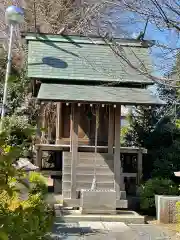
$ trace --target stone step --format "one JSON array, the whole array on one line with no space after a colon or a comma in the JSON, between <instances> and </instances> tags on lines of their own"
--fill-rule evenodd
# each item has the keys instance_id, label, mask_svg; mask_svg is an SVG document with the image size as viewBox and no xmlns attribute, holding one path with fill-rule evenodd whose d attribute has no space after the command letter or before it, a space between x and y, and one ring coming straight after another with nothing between
<instances>
[{"instance_id":1,"label":"stone step","mask_svg":"<svg viewBox=\"0 0 180 240\"><path fill-rule=\"evenodd\" d=\"M93 174L94 172L94 166L85 166L81 165L83 166L78 166L77 165L76 170L77 175L78 173L89 174ZM96 168L96 174L101 175L99 174L108 175L106 174L110 175L114 175L113 170L106 166L99 166L97 167ZM71 174L71 166L64 166L63 169L63 174Z\"/></svg>"},{"instance_id":2,"label":"stone step","mask_svg":"<svg viewBox=\"0 0 180 240\"><path fill-rule=\"evenodd\" d=\"M96 163L106 164L113 161L114 158L112 154L104 153L97 153L97 154L90 152L78 152L77 163L78 164L94 164L94 163L96 159ZM72 153L68 152L65 152L63 153L64 165L69 164L71 164Z\"/></svg>"},{"instance_id":3,"label":"stone step","mask_svg":"<svg viewBox=\"0 0 180 240\"><path fill-rule=\"evenodd\" d=\"M107 162L109 163L98 161L96 161L96 163L92 161L85 163L77 163L78 168L80 166L88 167L92 167L96 166L112 168L113 170L114 166L114 162L112 161ZM67 166L71 166L71 162L70 163L66 163L64 164L65 168Z\"/></svg>"},{"instance_id":4,"label":"stone step","mask_svg":"<svg viewBox=\"0 0 180 240\"><path fill-rule=\"evenodd\" d=\"M114 189L114 181L108 181L110 182L106 181L108 182L97 182L96 184L96 188L99 189ZM76 184L76 188L78 192L78 190L80 191L82 189L91 189L92 183L92 182L77 181ZM62 189L65 190L70 190L71 188L71 182L69 181L63 181L62 185Z\"/></svg>"},{"instance_id":5,"label":"stone step","mask_svg":"<svg viewBox=\"0 0 180 240\"><path fill-rule=\"evenodd\" d=\"M79 210L64 211L56 210L55 213L56 217L56 221L57 223L67 222L71 223L74 222L85 222L89 221L94 222L123 222L126 224L144 224L144 216L142 216L133 211L117 211L117 214L113 215L93 214L81 214Z\"/></svg>"},{"instance_id":6,"label":"stone step","mask_svg":"<svg viewBox=\"0 0 180 240\"><path fill-rule=\"evenodd\" d=\"M94 175L92 172L91 174L77 173L76 176L76 181L78 182L85 181L83 182L88 182L92 183L94 176ZM114 175L110 174L112 175L100 174L102 175L97 174L96 177L97 182L114 182ZM63 181L71 181L71 174L64 174L63 177Z\"/></svg>"}]
</instances>

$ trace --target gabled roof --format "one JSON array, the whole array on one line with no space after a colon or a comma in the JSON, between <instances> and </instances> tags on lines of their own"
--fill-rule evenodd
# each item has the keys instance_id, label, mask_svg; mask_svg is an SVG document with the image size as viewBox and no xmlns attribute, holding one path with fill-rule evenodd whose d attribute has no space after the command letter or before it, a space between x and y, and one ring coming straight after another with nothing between
<instances>
[{"instance_id":1,"label":"gabled roof","mask_svg":"<svg viewBox=\"0 0 180 240\"><path fill-rule=\"evenodd\" d=\"M100 38L93 38L78 36L40 35L31 34L26 37L28 44L28 77L32 78L47 79L51 80L56 79L59 83L63 80L72 81L78 81L87 82L89 81L127 83L133 83L152 84L152 81L145 74L141 74L138 70L142 69L144 65L151 73L151 63L148 52L148 48L153 44L148 41L141 42L133 39L116 39L114 40L119 47L120 51L120 57L111 49L114 43L108 44Z\"/></svg>"}]
</instances>

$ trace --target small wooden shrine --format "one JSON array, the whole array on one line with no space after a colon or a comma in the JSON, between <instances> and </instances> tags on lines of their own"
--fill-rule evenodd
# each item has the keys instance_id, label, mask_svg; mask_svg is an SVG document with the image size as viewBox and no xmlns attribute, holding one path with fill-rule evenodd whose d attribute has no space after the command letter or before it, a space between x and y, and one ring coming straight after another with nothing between
<instances>
[{"instance_id":1,"label":"small wooden shrine","mask_svg":"<svg viewBox=\"0 0 180 240\"><path fill-rule=\"evenodd\" d=\"M148 50L152 46L152 42L148 41L141 41L130 39L116 39L110 43L98 37L68 36L35 34L29 33L26 37L28 45L28 76L34 83L35 95L40 103L41 107L38 124L39 128L39 141L36 145L37 151L37 163L41 170L45 169L44 165L43 153L47 151L51 152L51 156L56 166L48 172L55 178L55 192L62 192L63 200L68 206L81 207L90 212L95 206L86 206L82 204L93 204L97 193L97 199L107 199L107 203L96 203L100 210L107 207L107 212L110 202L113 209L109 208L110 211L117 208L127 208L126 192L132 184L127 184L129 178L134 178L137 184L140 180L142 173L142 155L147 150L136 148L122 148L120 145L121 115L121 105L157 105L162 103L159 99L149 93L146 87L154 83L148 77L147 70L151 71L151 64L149 59ZM55 114L49 118L48 112L53 109Z\"/></svg>"}]
</instances>

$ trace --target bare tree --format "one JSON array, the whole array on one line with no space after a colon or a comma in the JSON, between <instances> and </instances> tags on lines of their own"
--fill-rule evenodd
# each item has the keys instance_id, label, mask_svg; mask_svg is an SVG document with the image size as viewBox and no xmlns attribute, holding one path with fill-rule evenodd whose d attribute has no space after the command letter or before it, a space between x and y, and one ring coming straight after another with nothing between
<instances>
[{"instance_id":1,"label":"bare tree","mask_svg":"<svg viewBox=\"0 0 180 240\"><path fill-rule=\"evenodd\" d=\"M23 7L25 14L25 23L15 29L14 44L15 59L21 62L23 58L23 63L26 58L25 56L26 52L23 47L23 42L21 38L21 31L28 32L53 33L51 34L72 33L87 35L90 33L97 33L97 24L102 18L102 14L105 10L108 5L104 0L102 0L97 3L96 1L87 3L83 1L73 0L23 0L25 1L20 0L16 2L17 6ZM53 103L49 103L47 104L42 104L41 108L42 122L44 122L43 119L47 120L45 128L48 136L48 141L51 141L51 132L49 128L50 126L55 124L56 109ZM0 31L4 33L5 36L8 37L9 29L5 22L5 11L6 7L15 3L14 1L4 0L0 0L1 5L0 20ZM35 109L35 103L33 103L32 96L30 93L28 96L28 101L26 100L28 103L26 107L31 106ZM44 141L43 137L41 140Z\"/></svg>"},{"instance_id":2,"label":"bare tree","mask_svg":"<svg viewBox=\"0 0 180 240\"><path fill-rule=\"evenodd\" d=\"M165 65L165 62L172 62L172 58L176 56L177 53L180 49L180 41L179 37L180 33L180 2L177 0L122 0L118 0L111 4L113 4L121 8L122 5L128 10L132 13L136 13L136 18L141 18L144 22L148 19L149 23L153 26L155 32L161 34L166 41L167 42L156 41L156 46L160 49L159 54L161 55L162 63L162 68L164 68L164 72L169 71L170 67L167 65ZM138 37L140 38L144 35L142 31ZM154 37L152 32L152 38Z\"/></svg>"},{"instance_id":3,"label":"bare tree","mask_svg":"<svg viewBox=\"0 0 180 240\"><path fill-rule=\"evenodd\" d=\"M178 34L180 31L180 2L177 0L149 0L137 0L139 1L131 0L121 0L117 2L121 5L122 5L122 3L131 11L137 12L139 14L143 17L147 18L148 17L152 22L156 24L158 28L162 29L166 28L170 29L174 29Z\"/></svg>"},{"instance_id":4,"label":"bare tree","mask_svg":"<svg viewBox=\"0 0 180 240\"><path fill-rule=\"evenodd\" d=\"M108 45L116 34L117 30L122 33L121 36L128 36L128 28L132 23L131 17L127 13L137 13L145 23L148 17L150 23L156 25L159 30L168 29L172 31L174 35L171 37L174 38L179 39L179 5L178 0L171 1L171 0L145 0L99 0L97 1L71 0L17 0L15 4L22 6L25 12L25 23L15 30L16 39L14 48L22 54L23 52L20 31L31 32L36 32L57 34L66 33L73 33L86 35L93 34L101 35ZM141 74L144 74L151 78L155 83L160 83L172 87L176 87L174 83L174 79L169 79L152 76L146 67L138 56L138 61L143 68L141 70ZM9 5L14 3L14 1L6 0L0 0L0 8L2 9L0 12L0 31L7 35L8 35L8 30L4 20L4 9ZM176 52L178 49L178 45L175 41L174 46L164 45L157 42L156 46L162 49L162 54L164 59L172 55L172 51ZM122 50L116 43L110 44L110 45L115 54L119 56L120 62L125 62L138 71L137 66L133 66L130 60L122 54ZM55 110L51 104L44 106L49 115L49 122L51 122L52 116L51 112ZM122 18L125 11L128 19ZM139 39L143 41L142 32ZM133 52L132 54L137 54Z\"/></svg>"}]
</instances>

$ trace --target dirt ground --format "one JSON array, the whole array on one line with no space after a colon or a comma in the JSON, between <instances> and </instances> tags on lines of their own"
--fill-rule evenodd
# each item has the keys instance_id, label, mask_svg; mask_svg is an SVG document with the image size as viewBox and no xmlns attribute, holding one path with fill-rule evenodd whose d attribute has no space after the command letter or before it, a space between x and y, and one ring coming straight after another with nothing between
<instances>
[{"instance_id":1,"label":"dirt ground","mask_svg":"<svg viewBox=\"0 0 180 240\"><path fill-rule=\"evenodd\" d=\"M177 237L178 237L179 240L180 238L180 224L163 224L158 222L155 218L156 217L152 217L148 216L146 218L146 222L149 224L156 225L163 228L163 229L167 229L167 230L175 232Z\"/></svg>"}]
</instances>

